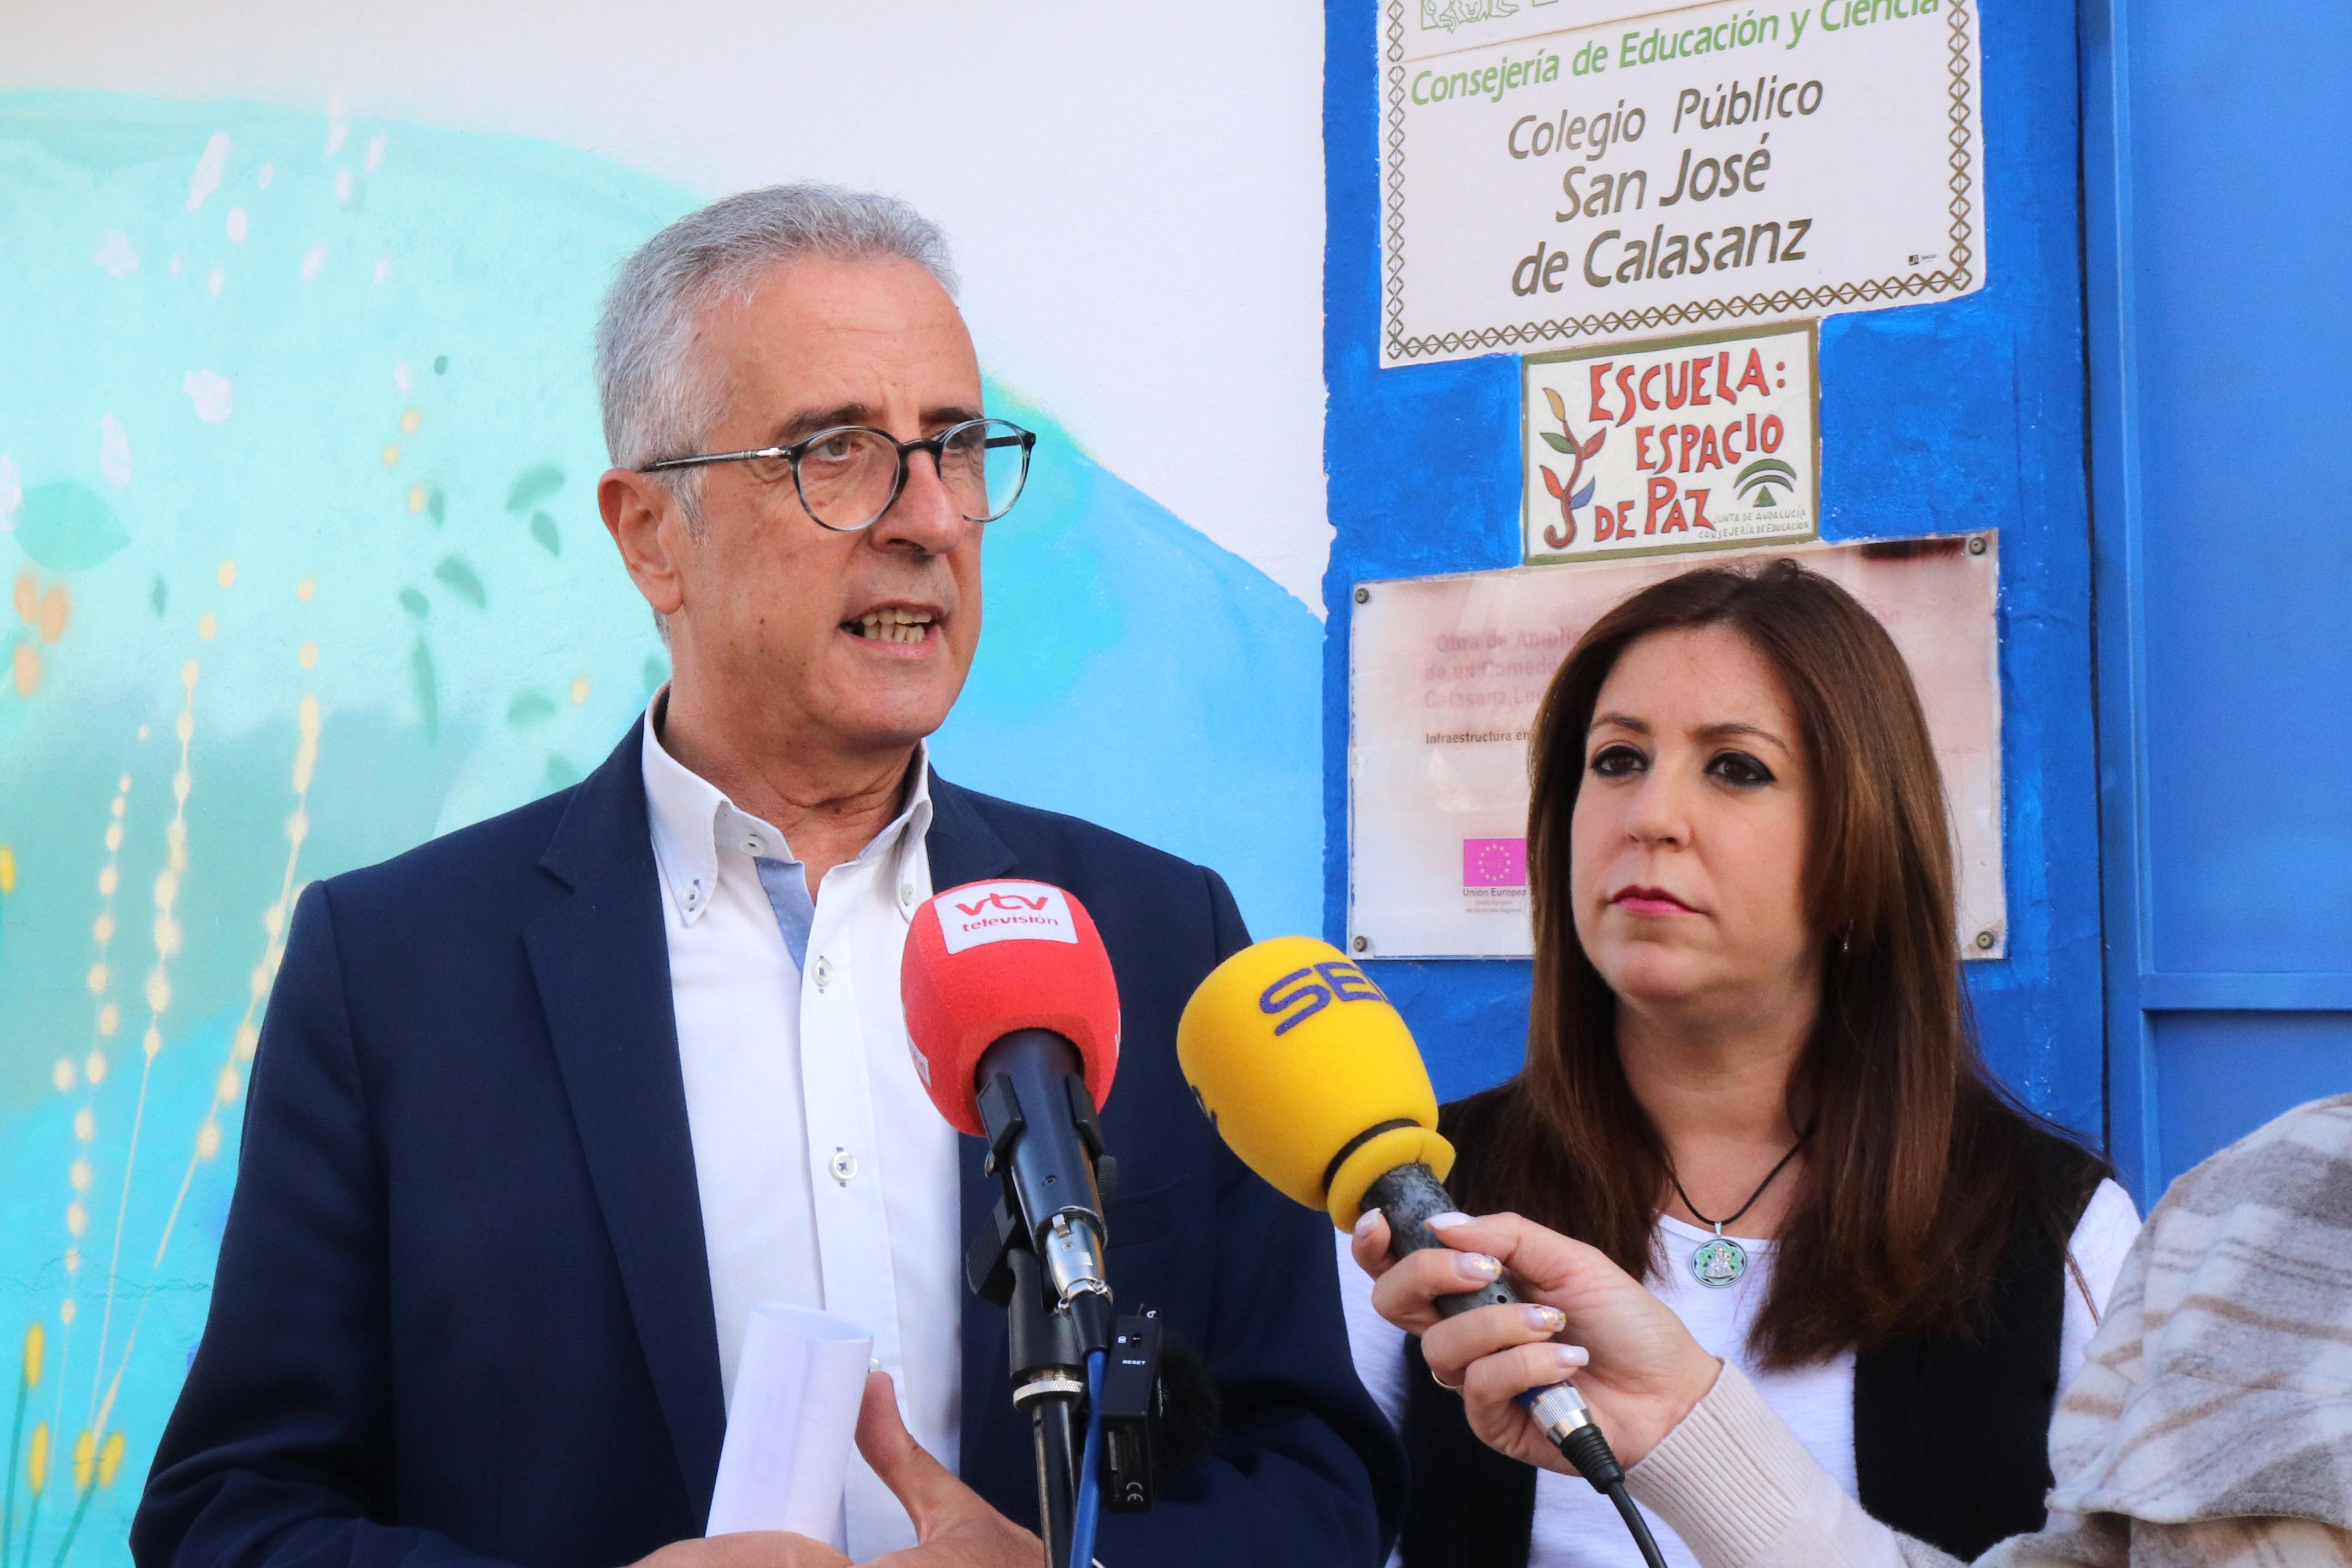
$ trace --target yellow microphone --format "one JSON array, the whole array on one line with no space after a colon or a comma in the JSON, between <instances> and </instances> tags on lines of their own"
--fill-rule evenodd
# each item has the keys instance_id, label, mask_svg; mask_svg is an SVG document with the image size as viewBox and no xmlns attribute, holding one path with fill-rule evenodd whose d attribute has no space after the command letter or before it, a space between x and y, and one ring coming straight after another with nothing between
<instances>
[{"instance_id":1,"label":"yellow microphone","mask_svg":"<svg viewBox=\"0 0 2352 1568\"><path fill-rule=\"evenodd\" d=\"M1403 1019L1361 968L1327 942L1301 936L1263 941L1226 959L1202 982L1184 1009L1176 1036L1181 1069L1220 1134L1241 1160L1277 1189L1307 1207L1324 1209L1342 1231L1354 1227L1374 1182L1397 1168L1419 1163L1440 1182L1451 1171L1454 1151L1437 1131L1437 1103L1425 1068Z\"/></svg>"},{"instance_id":2,"label":"yellow microphone","mask_svg":"<svg viewBox=\"0 0 2352 1568\"><path fill-rule=\"evenodd\" d=\"M1372 980L1340 951L1318 940L1292 936L1265 940L1228 957L1203 980L1185 1007L1176 1033L1180 1068L1220 1135L1243 1163L1279 1191L1350 1231L1365 1208L1378 1207L1390 1222L1392 1257L1443 1245L1425 1221L1455 1206L1443 1185L1455 1153L1437 1131L1437 1105L1427 1071L1403 1019ZM1660 1561L1624 1486L1622 1471L1574 1385L1565 1382L1519 1396L1531 1417L1594 1487L1614 1501L1649 1563ZM1444 1316L1518 1300L1507 1282L1498 1279L1477 1290L1436 1299Z\"/></svg>"}]
</instances>

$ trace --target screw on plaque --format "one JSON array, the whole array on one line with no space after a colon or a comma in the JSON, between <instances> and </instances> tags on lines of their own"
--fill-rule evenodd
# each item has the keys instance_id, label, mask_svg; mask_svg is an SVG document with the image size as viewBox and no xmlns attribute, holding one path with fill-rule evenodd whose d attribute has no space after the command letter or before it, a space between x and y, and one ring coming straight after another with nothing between
<instances>
[{"instance_id":1,"label":"screw on plaque","mask_svg":"<svg viewBox=\"0 0 2352 1568\"><path fill-rule=\"evenodd\" d=\"M1979 950L1990 951L1997 944L1998 939L1996 932L1992 929L1989 928L1979 931L1975 938L1975 944Z\"/></svg>"},{"instance_id":2,"label":"screw on plaque","mask_svg":"<svg viewBox=\"0 0 2352 1568\"><path fill-rule=\"evenodd\" d=\"M1368 952L1370 946L1369 938L1360 935L1353 939L1353 948L1358 953Z\"/></svg>"},{"instance_id":3,"label":"screw on plaque","mask_svg":"<svg viewBox=\"0 0 2352 1568\"><path fill-rule=\"evenodd\" d=\"M1988 546L1987 542L1983 535L1979 534L1970 537L1967 544L1969 554L1980 556L1986 553ZM1990 945L1987 942L1980 945Z\"/></svg>"},{"instance_id":4,"label":"screw on plaque","mask_svg":"<svg viewBox=\"0 0 2352 1568\"><path fill-rule=\"evenodd\" d=\"M1369 587L1358 586L1354 594L1355 602L1359 604L1368 603L1371 595Z\"/></svg>"}]
</instances>

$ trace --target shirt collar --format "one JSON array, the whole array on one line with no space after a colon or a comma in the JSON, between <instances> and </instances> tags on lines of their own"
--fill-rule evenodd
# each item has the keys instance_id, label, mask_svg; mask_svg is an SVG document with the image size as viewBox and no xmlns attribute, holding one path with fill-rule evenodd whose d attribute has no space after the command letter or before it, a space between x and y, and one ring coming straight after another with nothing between
<instances>
[{"instance_id":1,"label":"shirt collar","mask_svg":"<svg viewBox=\"0 0 2352 1568\"><path fill-rule=\"evenodd\" d=\"M738 808L720 790L677 761L660 742L658 729L669 689L666 683L650 701L644 716L641 769L647 797L650 834L665 889L684 923L691 927L709 906L717 889L722 851L750 858L769 858L797 863L782 834L772 825ZM920 855L933 817L927 742L918 742L912 761L912 783L900 811L857 856L859 862L887 856L891 862L893 903L904 920L911 920L916 898L928 879L914 877L911 857Z\"/></svg>"}]
</instances>

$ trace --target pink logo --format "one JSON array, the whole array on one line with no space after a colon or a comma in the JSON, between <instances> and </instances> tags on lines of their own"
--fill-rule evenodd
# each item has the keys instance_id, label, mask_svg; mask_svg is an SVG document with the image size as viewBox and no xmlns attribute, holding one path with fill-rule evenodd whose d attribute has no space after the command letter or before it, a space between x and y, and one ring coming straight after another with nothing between
<instances>
[{"instance_id":1,"label":"pink logo","mask_svg":"<svg viewBox=\"0 0 2352 1568\"><path fill-rule=\"evenodd\" d=\"M1465 839L1463 843L1463 886L1466 888L1522 888L1527 886L1526 839L1521 837Z\"/></svg>"}]
</instances>

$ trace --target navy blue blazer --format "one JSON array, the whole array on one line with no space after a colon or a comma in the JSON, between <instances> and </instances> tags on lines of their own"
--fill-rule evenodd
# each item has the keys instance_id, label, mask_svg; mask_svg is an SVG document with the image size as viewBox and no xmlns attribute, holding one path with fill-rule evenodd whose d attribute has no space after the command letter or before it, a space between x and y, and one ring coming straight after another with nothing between
<instances>
[{"instance_id":1,"label":"navy blue blazer","mask_svg":"<svg viewBox=\"0 0 2352 1568\"><path fill-rule=\"evenodd\" d=\"M703 1530L724 1431L723 1391L636 731L576 787L303 892L255 1058L238 1173L203 1339L159 1448L131 1538L141 1568L490 1563L611 1568ZM1224 1428L1213 1456L1171 1481L1151 1514L1104 1517L1098 1555L1111 1568L1381 1563L1393 1536L1402 1489L1402 1451L1352 1371L1327 1220L1287 1202L1237 1163L1197 1110L1175 1064L1174 1026L1196 982L1248 938L1230 893L1215 874L1093 826L962 790L934 776L928 855L937 887L1012 874L1068 888L1094 915L1119 979L1124 1053L1102 1124L1122 1176L1108 1209L1110 1276L1122 1305L1150 1304L1202 1355L1223 1392ZM967 1297L962 1318L962 1476L1008 1518L1036 1526L1031 1437L1012 1409L1003 1311ZM961 1139L966 1234L995 1201L975 1140Z\"/></svg>"}]
</instances>

